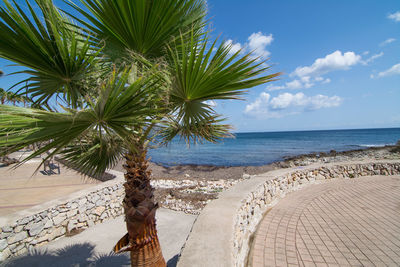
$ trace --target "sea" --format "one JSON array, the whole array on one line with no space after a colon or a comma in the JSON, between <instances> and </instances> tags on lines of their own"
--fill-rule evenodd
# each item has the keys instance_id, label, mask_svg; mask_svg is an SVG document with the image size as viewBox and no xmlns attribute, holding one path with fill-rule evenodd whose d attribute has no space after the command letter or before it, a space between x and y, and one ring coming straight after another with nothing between
<instances>
[{"instance_id":1,"label":"sea","mask_svg":"<svg viewBox=\"0 0 400 267\"><path fill-rule=\"evenodd\" d=\"M149 151L151 161L164 166L183 165L191 164L196 165L233 166L256 166L263 165L282 160L287 157L316 152L344 151L397 144L395 143L400 140L400 128L385 128L381 129L327 130L301 131L263 132L239 133L234 134L235 138L227 138L217 143L187 144L178 138L174 139L168 146L158 147Z\"/></svg>"}]
</instances>

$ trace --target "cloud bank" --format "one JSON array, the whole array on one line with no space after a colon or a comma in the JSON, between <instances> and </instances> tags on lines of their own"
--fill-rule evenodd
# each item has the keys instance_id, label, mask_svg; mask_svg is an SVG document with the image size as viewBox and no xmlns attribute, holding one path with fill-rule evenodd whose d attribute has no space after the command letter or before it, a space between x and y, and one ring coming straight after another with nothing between
<instances>
[{"instance_id":1,"label":"cloud bank","mask_svg":"<svg viewBox=\"0 0 400 267\"><path fill-rule=\"evenodd\" d=\"M397 22L400 22L400 11L398 11L392 14L390 14L389 13L388 18Z\"/></svg>"},{"instance_id":2,"label":"cloud bank","mask_svg":"<svg viewBox=\"0 0 400 267\"><path fill-rule=\"evenodd\" d=\"M347 52L343 53L338 50L330 54L329 54L323 58L316 59L314 63L310 66L298 67L295 70L291 75L292 76L304 77L305 76L320 76L327 73L338 70L348 70L352 66L360 62L361 60L361 56L356 54L353 52Z\"/></svg>"},{"instance_id":3,"label":"cloud bank","mask_svg":"<svg viewBox=\"0 0 400 267\"><path fill-rule=\"evenodd\" d=\"M241 49L245 52L253 52L254 56L262 59L266 59L271 53L267 50L267 46L271 44L272 43L274 39L272 34L266 35L261 32L256 32L258 33L252 33L248 38L248 42L242 45L241 43L235 43L230 39L224 42L225 45L230 46L230 54L233 54L237 52Z\"/></svg>"},{"instance_id":4,"label":"cloud bank","mask_svg":"<svg viewBox=\"0 0 400 267\"><path fill-rule=\"evenodd\" d=\"M400 63L393 65L392 67L384 71L378 73L377 77L379 78L382 77L397 75L400 75ZM375 78L375 76L373 75L371 75L371 78Z\"/></svg>"},{"instance_id":5,"label":"cloud bank","mask_svg":"<svg viewBox=\"0 0 400 267\"><path fill-rule=\"evenodd\" d=\"M337 107L342 103L342 99L337 96L328 96L319 94L314 96L307 96L301 92L295 94L287 93L282 93L275 97L271 97L271 95L263 91L255 101L247 105L244 111L245 114L253 117L264 118L277 118L306 111L311 111L323 108Z\"/></svg>"},{"instance_id":6,"label":"cloud bank","mask_svg":"<svg viewBox=\"0 0 400 267\"><path fill-rule=\"evenodd\" d=\"M385 46L397 40L394 38L389 38L379 44L379 46Z\"/></svg>"},{"instance_id":7,"label":"cloud bank","mask_svg":"<svg viewBox=\"0 0 400 267\"><path fill-rule=\"evenodd\" d=\"M267 91L271 91L287 89L306 89L318 84L326 84L331 82L331 78L324 78L323 76L331 72L338 71L343 71L351 69L351 67L359 64L368 65L385 54L382 52L375 54L364 60L361 55L359 55L352 51L344 52L344 53L338 50L321 58L317 58L310 66L299 66L289 75L295 79L282 85L268 85L266 88ZM363 52L364 57L369 54L369 52Z\"/></svg>"}]
</instances>

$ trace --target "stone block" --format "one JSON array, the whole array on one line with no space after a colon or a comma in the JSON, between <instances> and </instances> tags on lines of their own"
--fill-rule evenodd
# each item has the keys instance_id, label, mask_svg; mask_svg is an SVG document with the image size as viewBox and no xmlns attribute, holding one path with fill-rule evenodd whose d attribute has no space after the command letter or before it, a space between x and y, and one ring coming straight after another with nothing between
<instances>
[{"instance_id":1,"label":"stone block","mask_svg":"<svg viewBox=\"0 0 400 267\"><path fill-rule=\"evenodd\" d=\"M67 217L68 216L64 213L61 213L59 214L55 217L53 219L54 225L58 225L62 223Z\"/></svg>"},{"instance_id":2,"label":"stone block","mask_svg":"<svg viewBox=\"0 0 400 267\"><path fill-rule=\"evenodd\" d=\"M94 206L95 208L95 204L90 202L88 202L88 204L87 202L85 206L87 211L93 208Z\"/></svg>"},{"instance_id":3,"label":"stone block","mask_svg":"<svg viewBox=\"0 0 400 267\"><path fill-rule=\"evenodd\" d=\"M4 232L0 233L0 239L6 238L12 235L12 232Z\"/></svg>"},{"instance_id":4,"label":"stone block","mask_svg":"<svg viewBox=\"0 0 400 267\"><path fill-rule=\"evenodd\" d=\"M0 251L0 262L6 260L11 254L11 252L9 248L7 248L2 251Z\"/></svg>"},{"instance_id":5,"label":"stone block","mask_svg":"<svg viewBox=\"0 0 400 267\"><path fill-rule=\"evenodd\" d=\"M29 234L30 236L34 236L38 234L43 230L46 223L45 221L41 221L41 222L36 223L31 226L29 230Z\"/></svg>"},{"instance_id":6,"label":"stone block","mask_svg":"<svg viewBox=\"0 0 400 267\"><path fill-rule=\"evenodd\" d=\"M72 217L78 213L78 210L77 209L73 209L69 211L65 214L67 214L67 218L71 218Z\"/></svg>"},{"instance_id":7,"label":"stone block","mask_svg":"<svg viewBox=\"0 0 400 267\"><path fill-rule=\"evenodd\" d=\"M17 221L17 224L20 225L24 225L33 220L33 216L27 216L29 217L25 217Z\"/></svg>"},{"instance_id":8,"label":"stone block","mask_svg":"<svg viewBox=\"0 0 400 267\"><path fill-rule=\"evenodd\" d=\"M35 240L36 241L35 244L38 243L40 243L44 241L48 241L50 236L49 232L48 234L43 235L45 236L40 237ZM30 243L33 244L33 242Z\"/></svg>"},{"instance_id":9,"label":"stone block","mask_svg":"<svg viewBox=\"0 0 400 267\"><path fill-rule=\"evenodd\" d=\"M106 207L100 206L96 208L92 213L97 215L98 216L99 216L104 212L105 208Z\"/></svg>"},{"instance_id":10,"label":"stone block","mask_svg":"<svg viewBox=\"0 0 400 267\"><path fill-rule=\"evenodd\" d=\"M105 200L101 199L100 199L95 203L96 207L103 206L105 205Z\"/></svg>"},{"instance_id":11,"label":"stone block","mask_svg":"<svg viewBox=\"0 0 400 267\"><path fill-rule=\"evenodd\" d=\"M79 207L81 207L83 205L87 202L87 198L85 197L86 198L82 198L78 200Z\"/></svg>"},{"instance_id":12,"label":"stone block","mask_svg":"<svg viewBox=\"0 0 400 267\"><path fill-rule=\"evenodd\" d=\"M68 223L67 228L67 232L71 232L72 230L76 228L77 222L77 220L70 220Z\"/></svg>"},{"instance_id":13,"label":"stone block","mask_svg":"<svg viewBox=\"0 0 400 267\"><path fill-rule=\"evenodd\" d=\"M23 232L20 232L14 235L9 237L8 239L7 237L7 242L9 245L23 240L28 237L28 233L25 231L21 231Z\"/></svg>"},{"instance_id":14,"label":"stone block","mask_svg":"<svg viewBox=\"0 0 400 267\"><path fill-rule=\"evenodd\" d=\"M45 229L47 229L53 226L54 225L52 220L50 219L48 219L44 226Z\"/></svg>"},{"instance_id":15,"label":"stone block","mask_svg":"<svg viewBox=\"0 0 400 267\"><path fill-rule=\"evenodd\" d=\"M18 233L22 231L24 229L24 225L19 225L14 228L14 233Z\"/></svg>"},{"instance_id":16,"label":"stone block","mask_svg":"<svg viewBox=\"0 0 400 267\"><path fill-rule=\"evenodd\" d=\"M8 245L7 240L5 239L1 239L0 242L0 251L3 251Z\"/></svg>"},{"instance_id":17,"label":"stone block","mask_svg":"<svg viewBox=\"0 0 400 267\"><path fill-rule=\"evenodd\" d=\"M47 217L49 212L48 211L44 211L39 214L41 218L43 218Z\"/></svg>"},{"instance_id":18,"label":"stone block","mask_svg":"<svg viewBox=\"0 0 400 267\"><path fill-rule=\"evenodd\" d=\"M56 229L50 233L49 234L48 240L50 241L55 239L56 238L65 234L66 233L66 229L64 227L60 227Z\"/></svg>"},{"instance_id":19,"label":"stone block","mask_svg":"<svg viewBox=\"0 0 400 267\"><path fill-rule=\"evenodd\" d=\"M97 201L98 199L99 201L100 197L98 194L93 194L89 199L90 202L92 203L96 203Z\"/></svg>"}]
</instances>

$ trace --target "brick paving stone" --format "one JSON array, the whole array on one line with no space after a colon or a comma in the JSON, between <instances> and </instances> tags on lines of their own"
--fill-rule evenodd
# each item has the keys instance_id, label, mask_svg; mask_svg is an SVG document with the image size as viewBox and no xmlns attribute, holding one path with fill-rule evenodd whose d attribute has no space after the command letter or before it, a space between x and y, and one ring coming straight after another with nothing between
<instances>
[{"instance_id":1,"label":"brick paving stone","mask_svg":"<svg viewBox=\"0 0 400 267\"><path fill-rule=\"evenodd\" d=\"M372 176L349 179L334 179L309 186L297 191L290 193L268 212L260 223L253 246L250 262L254 266L380 266L400 266L400 176Z\"/></svg>"}]
</instances>

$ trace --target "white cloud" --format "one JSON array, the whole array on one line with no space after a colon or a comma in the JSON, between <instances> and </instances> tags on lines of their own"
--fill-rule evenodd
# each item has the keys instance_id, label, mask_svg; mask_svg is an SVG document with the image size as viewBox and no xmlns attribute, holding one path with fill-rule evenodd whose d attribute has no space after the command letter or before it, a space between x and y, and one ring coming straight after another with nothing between
<instances>
[{"instance_id":1,"label":"white cloud","mask_svg":"<svg viewBox=\"0 0 400 267\"><path fill-rule=\"evenodd\" d=\"M254 54L258 57L265 58L269 56L270 52L266 50L266 46L270 45L272 43L273 39L273 38L272 34L266 35L265 35L261 32L251 34L248 38L248 42L247 45L250 51L254 51Z\"/></svg>"},{"instance_id":2,"label":"white cloud","mask_svg":"<svg viewBox=\"0 0 400 267\"><path fill-rule=\"evenodd\" d=\"M269 91L272 91L285 89L287 88L286 85L277 86L275 85L269 85L265 88Z\"/></svg>"},{"instance_id":3,"label":"white cloud","mask_svg":"<svg viewBox=\"0 0 400 267\"><path fill-rule=\"evenodd\" d=\"M303 88L303 85L301 81L299 80L294 80L290 82L287 82L286 84L286 88L291 89L298 89Z\"/></svg>"},{"instance_id":4,"label":"white cloud","mask_svg":"<svg viewBox=\"0 0 400 267\"><path fill-rule=\"evenodd\" d=\"M275 118L300 113L298 112L316 110L323 108L337 107L342 103L342 99L337 96L331 96L331 97L324 95L307 96L301 92L295 94L287 93L282 93L275 97L271 98L270 94L262 92L258 98L253 102L247 105L244 112L246 114L252 116L264 118Z\"/></svg>"},{"instance_id":5,"label":"white cloud","mask_svg":"<svg viewBox=\"0 0 400 267\"><path fill-rule=\"evenodd\" d=\"M285 93L281 94L276 97L272 98L270 102L270 108L274 110L279 110L286 109L290 106L301 106L305 105L305 100L306 102L305 96L302 92L295 94Z\"/></svg>"},{"instance_id":6,"label":"white cloud","mask_svg":"<svg viewBox=\"0 0 400 267\"><path fill-rule=\"evenodd\" d=\"M394 38L389 38L379 44L379 46L384 46L389 44L397 40Z\"/></svg>"},{"instance_id":7,"label":"white cloud","mask_svg":"<svg viewBox=\"0 0 400 267\"><path fill-rule=\"evenodd\" d=\"M363 60L361 55L359 55L354 52L350 51L342 53L342 52L338 50L330 54L329 54L322 58L317 58L312 65L308 66L300 66L295 69L290 75L292 77L296 77L294 80L287 82L283 85L270 85L266 87L267 91L271 91L287 89L297 89L310 88L318 84L326 84L331 82L331 78L325 78L322 76L332 71L341 70L348 70L352 66L359 64L367 65L367 64L372 62L379 57L383 56L383 52L371 56L367 59ZM366 51L362 54L365 56L369 54L369 51Z\"/></svg>"},{"instance_id":8,"label":"white cloud","mask_svg":"<svg viewBox=\"0 0 400 267\"><path fill-rule=\"evenodd\" d=\"M270 94L263 92L260 95L254 102L247 105L244 112L248 114L252 114L260 113L264 110L266 105L268 105L269 100L270 98Z\"/></svg>"},{"instance_id":9,"label":"white cloud","mask_svg":"<svg viewBox=\"0 0 400 267\"><path fill-rule=\"evenodd\" d=\"M388 18L393 20L397 22L400 22L400 11L398 11L392 14L390 14L389 13Z\"/></svg>"},{"instance_id":10,"label":"white cloud","mask_svg":"<svg viewBox=\"0 0 400 267\"><path fill-rule=\"evenodd\" d=\"M331 82L331 79L330 78L326 78L326 79L322 81L322 84L326 84Z\"/></svg>"},{"instance_id":11,"label":"white cloud","mask_svg":"<svg viewBox=\"0 0 400 267\"><path fill-rule=\"evenodd\" d=\"M243 45L240 43L234 43L233 40L229 39L223 44L231 47L229 54L233 54L242 49L243 52L253 52L254 57L259 57L262 59L266 59L270 54L270 53L266 48L267 46L271 44L274 39L272 35L273 34L265 35L261 32L256 32L258 33L252 33L248 38L248 42L244 43Z\"/></svg>"},{"instance_id":12,"label":"white cloud","mask_svg":"<svg viewBox=\"0 0 400 267\"><path fill-rule=\"evenodd\" d=\"M338 106L342 103L342 99L338 96L333 96L331 97L324 95L319 94L308 98L307 101L308 101L307 106L306 108L310 110L315 110L323 108L337 107Z\"/></svg>"},{"instance_id":13,"label":"white cloud","mask_svg":"<svg viewBox=\"0 0 400 267\"><path fill-rule=\"evenodd\" d=\"M338 50L328 55L323 58L316 59L314 63L310 66L299 67L295 69L291 76L296 76L300 77L307 76L320 76L329 72L337 70L347 70L352 66L359 63L361 60L361 56L356 54L353 52L346 52L342 54L342 52Z\"/></svg>"},{"instance_id":14,"label":"white cloud","mask_svg":"<svg viewBox=\"0 0 400 267\"><path fill-rule=\"evenodd\" d=\"M400 75L400 63L393 65L390 69L383 71L379 73L378 74L377 76L380 77L382 77L396 75ZM374 78L374 75L371 75L371 78Z\"/></svg>"},{"instance_id":15,"label":"white cloud","mask_svg":"<svg viewBox=\"0 0 400 267\"><path fill-rule=\"evenodd\" d=\"M234 42L231 39L227 40L224 44L225 46L229 46L230 48L229 54L234 54L239 51L242 47L240 43L232 43Z\"/></svg>"},{"instance_id":16,"label":"white cloud","mask_svg":"<svg viewBox=\"0 0 400 267\"><path fill-rule=\"evenodd\" d=\"M317 83L325 84L330 82L332 81L328 78L324 78L319 76L314 78L313 78L309 76L305 76L288 82L287 82L283 85L278 86L274 85L270 85L266 87L267 92L268 91L273 91L287 89L293 90L297 89L310 88L316 84Z\"/></svg>"},{"instance_id":17,"label":"white cloud","mask_svg":"<svg viewBox=\"0 0 400 267\"><path fill-rule=\"evenodd\" d=\"M367 59L363 61L362 62L363 65L366 65L372 62L376 59L384 55L384 53L382 52L378 53L380 54L375 54L370 57Z\"/></svg>"}]
</instances>

